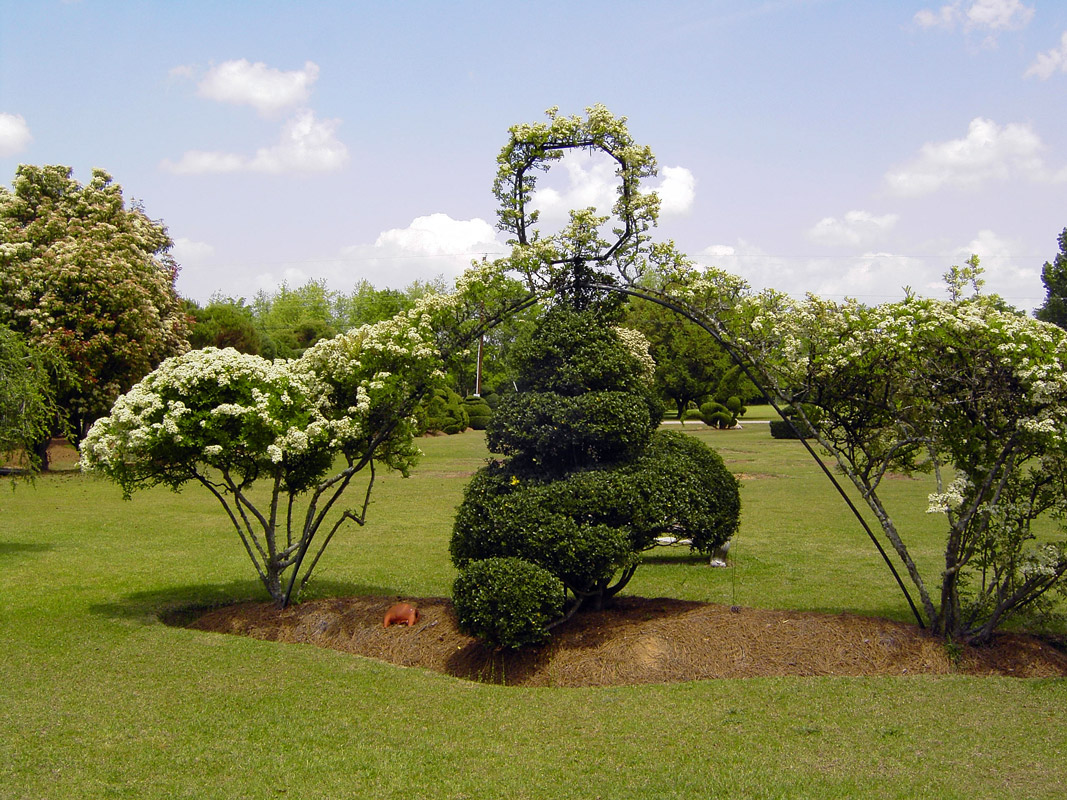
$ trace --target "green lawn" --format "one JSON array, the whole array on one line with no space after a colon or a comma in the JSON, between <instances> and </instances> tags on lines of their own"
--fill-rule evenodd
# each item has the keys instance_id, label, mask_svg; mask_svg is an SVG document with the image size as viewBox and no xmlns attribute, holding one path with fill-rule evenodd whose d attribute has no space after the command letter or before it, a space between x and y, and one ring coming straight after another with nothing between
<instances>
[{"instance_id":1,"label":"green lawn","mask_svg":"<svg viewBox=\"0 0 1067 800\"><path fill-rule=\"evenodd\" d=\"M1067 782L1067 681L969 678L778 678L600 689L523 689L481 685L305 646L284 645L167 627L158 617L171 608L265 596L221 511L202 490L146 492L125 503L114 486L73 474L44 476L34 486L0 487L0 798L589 798L818 797L1042 798L1062 796ZM712 569L680 548L653 551L626 591L762 607L849 611L908 620L911 613L872 547L796 441L772 441L765 424L752 423L740 431L720 432L685 426L718 449L743 480L744 517L728 569ZM421 440L426 457L411 479L381 475L366 528L351 527L330 547L311 594L447 595L454 573L446 557L451 515L469 474L487 458L481 433ZM928 483L903 479L892 482L893 497L924 569L937 570L939 519L923 514Z\"/></svg>"}]
</instances>

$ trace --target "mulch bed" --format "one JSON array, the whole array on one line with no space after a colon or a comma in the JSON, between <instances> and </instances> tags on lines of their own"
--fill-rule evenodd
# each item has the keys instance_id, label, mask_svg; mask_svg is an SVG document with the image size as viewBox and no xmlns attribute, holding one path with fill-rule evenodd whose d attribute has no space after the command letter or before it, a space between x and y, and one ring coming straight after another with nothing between
<instances>
[{"instance_id":1,"label":"mulch bed","mask_svg":"<svg viewBox=\"0 0 1067 800\"><path fill-rule=\"evenodd\" d=\"M271 603L247 603L214 609L188 625L198 630L245 635L271 641L314 644L407 667L419 667L467 679L518 686L602 686L676 682L703 679L797 675L802 676L938 675L947 674L1067 677L1067 655L1035 637L1002 633L991 647L963 647L954 660L941 641L908 624L853 615L765 610L658 598L618 597L608 610L582 612L556 630L547 645L515 651L494 651L459 631L448 598L402 598L418 607L421 616L415 626L382 626L385 611L398 597L367 596L313 600L278 611Z\"/></svg>"}]
</instances>

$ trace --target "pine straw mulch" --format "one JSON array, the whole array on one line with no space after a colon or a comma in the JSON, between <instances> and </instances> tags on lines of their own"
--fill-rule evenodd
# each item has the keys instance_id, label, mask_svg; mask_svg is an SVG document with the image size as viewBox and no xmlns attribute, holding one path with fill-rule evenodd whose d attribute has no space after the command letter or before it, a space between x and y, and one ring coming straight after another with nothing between
<instances>
[{"instance_id":1,"label":"pine straw mulch","mask_svg":"<svg viewBox=\"0 0 1067 800\"><path fill-rule=\"evenodd\" d=\"M763 610L659 598L616 597L610 610L582 612L554 631L551 641L541 647L496 652L457 630L450 600L442 598L403 598L421 611L417 625L382 627L385 610L399 598L368 596L312 600L279 611L271 603L247 603L214 609L188 626L205 631L246 635L270 641L313 644L408 667L419 667L462 678L518 686L602 686L764 676L842 676L947 674L1067 677L1067 654L1031 636L1003 633L990 648L962 647L955 662L942 642L909 624L845 614Z\"/></svg>"}]
</instances>

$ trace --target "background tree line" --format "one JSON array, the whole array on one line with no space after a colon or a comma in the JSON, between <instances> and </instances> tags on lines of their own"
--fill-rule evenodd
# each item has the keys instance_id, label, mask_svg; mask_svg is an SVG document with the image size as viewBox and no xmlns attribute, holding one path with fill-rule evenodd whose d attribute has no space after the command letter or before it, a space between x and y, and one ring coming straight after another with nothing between
<instances>
[{"instance_id":1,"label":"background tree line","mask_svg":"<svg viewBox=\"0 0 1067 800\"><path fill-rule=\"evenodd\" d=\"M348 293L331 290L322 280L255 294L251 300L217 295L204 305L180 297L174 284L180 267L169 254L174 245L164 224L149 217L139 201L125 201L121 187L103 170L95 170L86 185L74 180L70 167L21 165L9 190L0 186L0 325L5 344L0 350L3 374L27 376L25 380L5 380L0 401L0 445L8 458L24 458L29 469L47 467L47 444L53 436L68 436L75 441L125 392L167 357L208 345L271 358L296 358L315 343L362 325L376 323L411 308L423 296L452 290L443 278L411 284L403 289L377 288L362 279ZM627 303L621 323L645 334L656 362L655 390L682 417L686 409L707 401L723 403L736 395L743 403L758 399L758 391L741 378L719 346L694 326L657 305L637 300ZM505 395L515 390L519 379L510 365L509 353L529 336L543 310L535 305L485 334L477 348L454 355L447 364L448 388L456 397ZM1059 237L1060 253L1042 269L1047 298L1036 317L1067 326L1067 227Z\"/></svg>"}]
</instances>

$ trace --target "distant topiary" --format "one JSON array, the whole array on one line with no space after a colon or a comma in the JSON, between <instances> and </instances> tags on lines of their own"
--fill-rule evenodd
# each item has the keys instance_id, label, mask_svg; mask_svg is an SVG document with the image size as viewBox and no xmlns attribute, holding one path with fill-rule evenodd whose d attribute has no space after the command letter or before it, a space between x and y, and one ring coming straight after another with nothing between
<instances>
[{"instance_id":1,"label":"distant topiary","mask_svg":"<svg viewBox=\"0 0 1067 800\"><path fill-rule=\"evenodd\" d=\"M607 323L606 313L595 308L579 311L559 305L546 314L528 342L515 348L516 374L525 376L519 392L503 399L486 429L490 450L506 457L480 470L468 486L454 525L450 551L466 588L475 578L464 578L487 559L520 560L550 574L572 596L568 615L589 599L597 605L620 590L635 573L641 552L653 545L656 536L683 532L696 549L709 553L729 539L737 527L739 512L738 484L715 453L691 436L657 430L663 410L653 391L647 366ZM495 615L504 599L487 589L464 599L460 622L473 628L473 620Z\"/></svg>"},{"instance_id":2,"label":"distant topiary","mask_svg":"<svg viewBox=\"0 0 1067 800\"><path fill-rule=\"evenodd\" d=\"M714 401L708 401L700 406L700 417L705 423L711 427L719 429L728 429L736 427L737 423L736 415L724 404Z\"/></svg>"},{"instance_id":3,"label":"distant topiary","mask_svg":"<svg viewBox=\"0 0 1067 800\"><path fill-rule=\"evenodd\" d=\"M472 395L464 399L463 406L467 412L469 417L469 426L475 430L485 430L492 415L492 409L485 399L481 397Z\"/></svg>"},{"instance_id":4,"label":"distant topiary","mask_svg":"<svg viewBox=\"0 0 1067 800\"><path fill-rule=\"evenodd\" d=\"M744 415L747 410L739 396L735 395L728 397L724 404L732 415L736 418Z\"/></svg>"},{"instance_id":5,"label":"distant topiary","mask_svg":"<svg viewBox=\"0 0 1067 800\"><path fill-rule=\"evenodd\" d=\"M776 439L805 439L814 437L814 433L809 425L796 415L796 409L792 406L785 406L782 410L783 420L771 420L769 424L771 436ZM820 411L813 406L804 405L804 412L813 423L817 424L820 417ZM792 426L788 420L792 420Z\"/></svg>"},{"instance_id":6,"label":"distant topiary","mask_svg":"<svg viewBox=\"0 0 1067 800\"><path fill-rule=\"evenodd\" d=\"M449 435L459 433L467 429L470 423L469 415L460 396L455 392L446 387L437 388L423 406L424 427L427 432L441 432Z\"/></svg>"}]
</instances>

